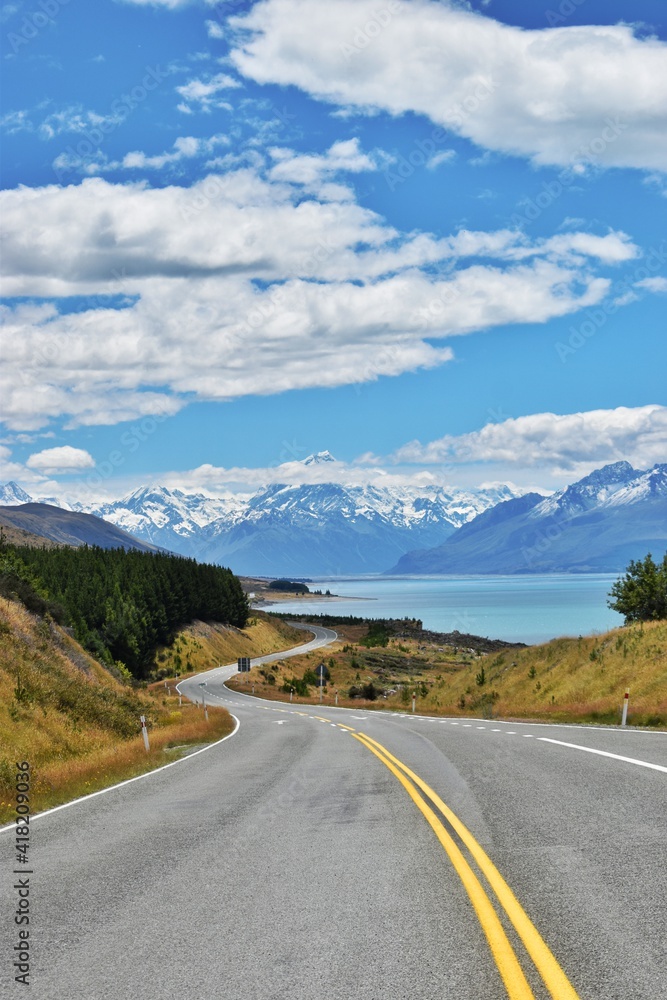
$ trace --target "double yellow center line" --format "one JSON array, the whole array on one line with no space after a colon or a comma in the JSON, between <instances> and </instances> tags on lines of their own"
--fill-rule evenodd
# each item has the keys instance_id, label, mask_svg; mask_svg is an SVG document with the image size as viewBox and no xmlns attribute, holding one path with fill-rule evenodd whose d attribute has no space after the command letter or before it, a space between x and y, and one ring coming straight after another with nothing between
<instances>
[{"instance_id":1,"label":"double yellow center line","mask_svg":"<svg viewBox=\"0 0 667 1000\"><path fill-rule=\"evenodd\" d=\"M433 830L465 887L487 939L510 1000L535 1000L534 994L489 895L472 867L438 815L425 799L429 800L457 835L474 860L515 930L532 960L553 1000L579 1000L578 995L540 934L491 860L466 827L432 789L384 747L367 735L353 732L353 736L385 764L403 786Z\"/></svg>"}]
</instances>

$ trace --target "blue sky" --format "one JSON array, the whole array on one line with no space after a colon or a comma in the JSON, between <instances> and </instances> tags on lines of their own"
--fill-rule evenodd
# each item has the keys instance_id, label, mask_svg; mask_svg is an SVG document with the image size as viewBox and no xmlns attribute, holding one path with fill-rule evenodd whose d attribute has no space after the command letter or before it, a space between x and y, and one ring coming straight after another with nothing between
<instances>
[{"instance_id":1,"label":"blue sky","mask_svg":"<svg viewBox=\"0 0 667 1000\"><path fill-rule=\"evenodd\" d=\"M642 468L667 458L664 339L667 286L667 17L659 0L564 0L545 6L522 0L461 3L429 0L268 0L262 2L13 0L0 8L4 89L2 112L4 268L0 481L15 479L35 495L120 494L146 481L217 493L324 473L298 463L310 453L328 448L339 462L326 473L345 481L467 485L499 480L553 489L609 461L625 459Z\"/></svg>"}]
</instances>

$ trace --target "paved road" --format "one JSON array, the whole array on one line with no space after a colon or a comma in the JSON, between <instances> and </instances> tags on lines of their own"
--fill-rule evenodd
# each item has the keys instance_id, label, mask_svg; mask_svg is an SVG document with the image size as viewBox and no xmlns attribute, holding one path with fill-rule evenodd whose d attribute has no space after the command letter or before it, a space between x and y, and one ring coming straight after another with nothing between
<instances>
[{"instance_id":1,"label":"paved road","mask_svg":"<svg viewBox=\"0 0 667 1000\"><path fill-rule=\"evenodd\" d=\"M178 765L43 818L34 824L34 955L31 996L53 1000L169 1000L217 998L271 1000L498 1000L509 995L502 978L515 955L520 977L510 981L510 996L592 1000L660 1000L665 994L667 923L667 734L465 720L444 720L265 702L226 690L219 675L207 679L207 699L227 705L241 723L234 737ZM549 994L518 933L493 892L494 872L483 872L484 856L499 870L562 975ZM449 834L492 907L505 942L491 946L459 874L443 846ZM538 961L547 961L514 910L508 908ZM5 949L0 995L23 996L9 979ZM407 765L427 791L417 791L399 764ZM195 679L182 686L195 697L201 691ZM465 843L459 823L464 823L473 840ZM433 805L436 792L445 811Z\"/></svg>"}]
</instances>

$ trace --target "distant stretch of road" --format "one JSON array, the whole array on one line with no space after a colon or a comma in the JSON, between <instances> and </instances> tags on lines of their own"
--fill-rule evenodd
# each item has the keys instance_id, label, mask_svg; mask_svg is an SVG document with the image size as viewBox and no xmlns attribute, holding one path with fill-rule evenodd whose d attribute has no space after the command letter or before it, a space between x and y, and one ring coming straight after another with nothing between
<instances>
[{"instance_id":1,"label":"distant stretch of road","mask_svg":"<svg viewBox=\"0 0 667 1000\"><path fill-rule=\"evenodd\" d=\"M262 701L230 691L223 684L233 667L222 667L181 683L183 694L226 706L240 723L235 735L172 767L40 818L34 823L34 953L31 996L53 1000L214 1000L441 1000L547 1000L655 1000L663 996L667 970L667 733L426 717ZM0 996L24 995L13 983L4 950ZM318 628L314 643L329 642L332 634Z\"/></svg>"}]
</instances>

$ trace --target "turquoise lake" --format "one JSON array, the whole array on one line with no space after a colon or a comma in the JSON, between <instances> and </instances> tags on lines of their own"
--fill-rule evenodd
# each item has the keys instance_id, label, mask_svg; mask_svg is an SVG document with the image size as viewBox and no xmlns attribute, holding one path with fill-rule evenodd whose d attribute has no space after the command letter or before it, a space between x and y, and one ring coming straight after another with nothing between
<instances>
[{"instance_id":1,"label":"turquoise lake","mask_svg":"<svg viewBox=\"0 0 667 1000\"><path fill-rule=\"evenodd\" d=\"M489 576L398 578L372 577L337 579L313 579L309 589L329 590L347 600L328 601L300 599L280 604L280 611L386 618L421 618L424 628L442 632L458 631L509 641L537 643L562 635L577 636L601 632L623 624L622 616L610 610L606 603L609 589L619 575L595 574L586 575L555 574L540 576Z\"/></svg>"}]
</instances>

